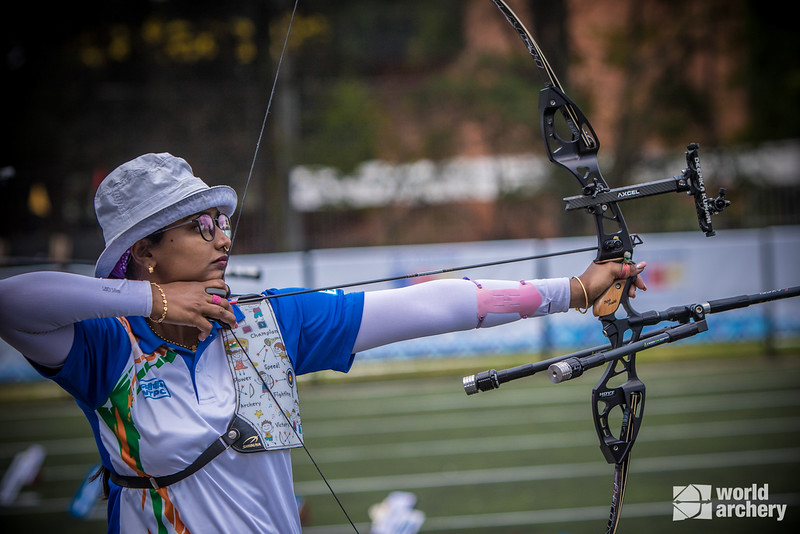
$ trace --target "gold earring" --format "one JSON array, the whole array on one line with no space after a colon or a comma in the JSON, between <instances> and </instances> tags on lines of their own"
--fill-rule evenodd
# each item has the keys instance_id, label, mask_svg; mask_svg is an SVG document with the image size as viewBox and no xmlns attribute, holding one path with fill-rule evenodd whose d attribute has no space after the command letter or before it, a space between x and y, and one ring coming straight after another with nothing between
<instances>
[{"instance_id":1,"label":"gold earring","mask_svg":"<svg viewBox=\"0 0 800 534\"><path fill-rule=\"evenodd\" d=\"M154 272L154 268L151 264L149 267L148 265L148 270L149 274L153 274Z\"/></svg>"}]
</instances>

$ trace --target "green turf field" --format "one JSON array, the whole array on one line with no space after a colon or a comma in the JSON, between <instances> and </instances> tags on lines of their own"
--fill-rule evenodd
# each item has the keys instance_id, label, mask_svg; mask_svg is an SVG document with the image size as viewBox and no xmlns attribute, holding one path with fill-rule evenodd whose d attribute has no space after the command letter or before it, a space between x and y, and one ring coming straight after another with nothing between
<instances>
[{"instance_id":1,"label":"green turf field","mask_svg":"<svg viewBox=\"0 0 800 534\"><path fill-rule=\"evenodd\" d=\"M589 411L590 390L601 374L597 369L576 380L554 386L542 375L505 384L498 390L466 397L460 384L465 369L421 366L387 380L374 367L356 368L352 377L336 380L327 375L299 382L306 444L362 533L369 532L368 508L396 490L412 492L418 499L417 508L427 515L422 531L480 533L605 533L613 468L601 456ZM798 532L800 514L800 358L795 352L773 360L763 356L701 359L697 361L639 358L639 373L647 387L644 423L634 451L620 531L624 533L691 533ZM25 488L15 506L0 509L0 532L34 532L87 533L104 531L103 508L97 508L94 521L73 520L65 511L85 472L98 458L85 420L71 400L53 394L53 389L39 385L33 388L0 386L0 472L6 470L14 454L32 443L45 444L48 454L40 482ZM784 519L735 517L673 521L673 487L693 484L741 488L768 485L769 503L787 505ZM307 533L353 532L302 450L294 453L296 490L306 500L311 515ZM509 362L485 360L469 362L466 375ZM21 403L18 398L37 394L42 400Z\"/></svg>"}]
</instances>

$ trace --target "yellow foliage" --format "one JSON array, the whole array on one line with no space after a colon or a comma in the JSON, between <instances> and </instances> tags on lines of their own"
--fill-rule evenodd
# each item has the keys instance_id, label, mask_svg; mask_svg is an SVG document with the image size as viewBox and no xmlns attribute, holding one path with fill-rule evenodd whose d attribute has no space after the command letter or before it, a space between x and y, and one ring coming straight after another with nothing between
<instances>
[{"instance_id":1,"label":"yellow foliage","mask_svg":"<svg viewBox=\"0 0 800 534\"><path fill-rule=\"evenodd\" d=\"M42 218L46 217L50 214L52 206L49 197L46 187L42 183L38 182L32 185L29 192L28 203L29 210L35 215Z\"/></svg>"}]
</instances>

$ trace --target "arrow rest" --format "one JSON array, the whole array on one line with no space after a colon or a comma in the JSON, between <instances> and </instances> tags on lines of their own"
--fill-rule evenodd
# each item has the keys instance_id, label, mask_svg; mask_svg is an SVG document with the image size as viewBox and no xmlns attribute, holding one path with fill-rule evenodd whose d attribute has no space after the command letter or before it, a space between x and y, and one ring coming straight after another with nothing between
<instances>
[{"instance_id":1,"label":"arrow rest","mask_svg":"<svg viewBox=\"0 0 800 534\"><path fill-rule=\"evenodd\" d=\"M228 257L230 258L244 210L245 201L254 172L256 162L275 94L282 64L288 47L290 36L298 6L300 0L294 0L286 30L280 55L277 62L276 69L259 133L241 200L239 213L236 220L227 252ZM316 461L302 439L299 439L303 449L341 511L356 534L360 533L358 529ZM233 330L228 327L237 343L242 347L243 353L252 366L253 364L247 349L239 341ZM280 406L278 399L273 396L272 392L259 372L257 373L263 385L269 393L276 405ZM225 298L229 296L229 290L223 296L222 291L211 289L208 294L217 294L221 297ZM285 416L290 427L297 433L290 421L288 421L287 411L280 407L280 411ZM221 279L224 279L224 271Z\"/></svg>"}]
</instances>

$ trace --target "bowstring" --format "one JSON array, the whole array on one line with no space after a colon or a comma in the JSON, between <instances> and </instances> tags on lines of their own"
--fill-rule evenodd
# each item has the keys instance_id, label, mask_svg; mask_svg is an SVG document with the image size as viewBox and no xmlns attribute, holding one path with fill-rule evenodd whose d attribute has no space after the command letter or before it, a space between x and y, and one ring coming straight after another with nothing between
<instances>
[{"instance_id":1,"label":"bowstring","mask_svg":"<svg viewBox=\"0 0 800 534\"><path fill-rule=\"evenodd\" d=\"M342 512L355 532L359 534L359 531L355 524L316 461L296 427L289 418L288 414L278 400L260 372L256 370L256 365L251 358L243 343L239 339L234 330L232 329L228 331L241 349L247 360L258 377L263 387L268 393L270 397L297 438L306 454L314 467L326 486Z\"/></svg>"},{"instance_id":2,"label":"bowstring","mask_svg":"<svg viewBox=\"0 0 800 534\"><path fill-rule=\"evenodd\" d=\"M253 175L255 166L273 101L282 64L288 46L290 35L299 1L295 0L293 5L280 55L276 66L276 70L269 96L268 101L257 140L240 204L240 208L231 238L231 242L228 251L229 256L236 238L247 194Z\"/></svg>"},{"instance_id":3,"label":"bowstring","mask_svg":"<svg viewBox=\"0 0 800 534\"><path fill-rule=\"evenodd\" d=\"M230 256L238 231L248 190L253 176L256 162L276 91L277 85L282 64L287 50L292 27L299 2L299 0L295 0L292 9L282 47L276 66L276 70L255 148L241 200L240 207L231 237L231 241L227 253ZM311 462L356 534L360 533L356 526L317 463L285 411L260 373L256 372L262 384L290 427L294 432ZM254 370L254 363L233 329L228 330L240 347Z\"/></svg>"}]
</instances>

